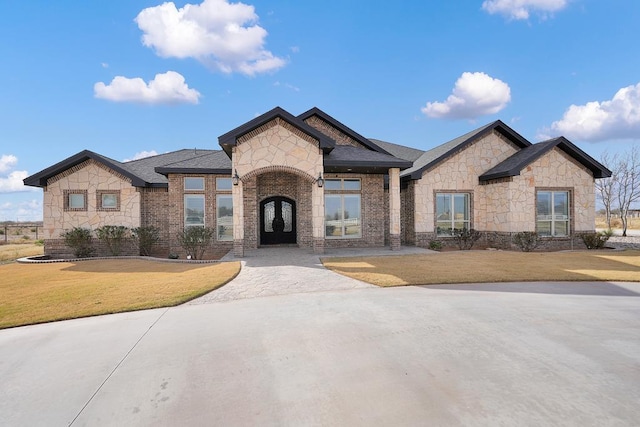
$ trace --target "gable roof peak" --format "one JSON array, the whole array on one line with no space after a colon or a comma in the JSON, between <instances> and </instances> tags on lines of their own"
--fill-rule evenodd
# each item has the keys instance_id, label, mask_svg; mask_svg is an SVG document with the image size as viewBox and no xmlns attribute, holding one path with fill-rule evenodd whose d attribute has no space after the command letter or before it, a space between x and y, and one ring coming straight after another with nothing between
<instances>
[{"instance_id":1,"label":"gable roof peak","mask_svg":"<svg viewBox=\"0 0 640 427\"><path fill-rule=\"evenodd\" d=\"M219 143L228 156L231 157L231 148L237 145L237 140L242 136L277 118L279 118L318 141L319 147L324 152L330 152L335 145L335 141L313 128L297 117L294 116L282 108L278 106L253 119L218 137Z\"/></svg>"}]
</instances>

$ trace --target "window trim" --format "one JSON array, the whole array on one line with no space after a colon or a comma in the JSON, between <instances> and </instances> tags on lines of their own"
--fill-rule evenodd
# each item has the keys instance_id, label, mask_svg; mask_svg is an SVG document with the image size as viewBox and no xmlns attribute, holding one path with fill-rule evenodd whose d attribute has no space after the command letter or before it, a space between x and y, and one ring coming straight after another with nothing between
<instances>
[{"instance_id":1,"label":"window trim","mask_svg":"<svg viewBox=\"0 0 640 427\"><path fill-rule=\"evenodd\" d=\"M547 239L567 239L571 237L574 226L573 221L574 221L573 208L574 207L573 194L574 188L562 187L553 188L547 187L536 187L535 192L535 227L536 233L540 238ZM551 209L550 216L553 217L549 220L538 220L538 194L546 192L551 194ZM568 218L565 220L558 220L554 219L555 214L554 193L565 193L567 196L567 204L568 202L567 212ZM555 235L555 222L566 222L567 226L567 234L559 235ZM540 234L539 222L546 222L550 223L550 235L544 235Z\"/></svg>"},{"instance_id":2,"label":"window trim","mask_svg":"<svg viewBox=\"0 0 640 427\"><path fill-rule=\"evenodd\" d=\"M206 199L204 194L185 194L184 197L184 227L199 226L203 227L206 226ZM201 199L203 203L202 204L202 213L203 211L202 219L202 223L188 223L187 220L189 218L187 214L187 198L197 199Z\"/></svg>"},{"instance_id":3,"label":"window trim","mask_svg":"<svg viewBox=\"0 0 640 427\"><path fill-rule=\"evenodd\" d=\"M216 195L216 241L224 241L226 242L234 240L233 235L233 196L229 193L221 193ZM232 212L231 219L231 236L228 238L221 238L220 229L220 220L219 211L220 201L219 203L220 198L229 198L231 202L231 208Z\"/></svg>"},{"instance_id":4,"label":"window trim","mask_svg":"<svg viewBox=\"0 0 640 427\"><path fill-rule=\"evenodd\" d=\"M120 211L121 203L121 194L120 190L96 190L96 205L98 211ZM115 196L116 204L114 207L109 206L104 206L104 195L111 195Z\"/></svg>"},{"instance_id":5,"label":"window trim","mask_svg":"<svg viewBox=\"0 0 640 427\"><path fill-rule=\"evenodd\" d=\"M76 212L87 211L88 205L88 190L64 190L63 193L64 201L64 205L63 210L69 212ZM71 207L70 199L72 195L79 195L83 195L83 207Z\"/></svg>"},{"instance_id":6,"label":"window trim","mask_svg":"<svg viewBox=\"0 0 640 427\"><path fill-rule=\"evenodd\" d=\"M454 213L450 220L451 229L454 230L454 222L462 222L469 226L467 229L473 229L473 190L434 190L433 203L434 209L433 213L434 221L434 230L436 237L441 238L454 237L454 234L440 234L438 231L438 224L445 221L438 221L438 207L437 200L439 195L451 195L451 209ZM467 196L467 212L466 212L468 219L464 219L461 221L455 221L455 212L454 208L455 204L455 195L459 195L461 194Z\"/></svg>"},{"instance_id":7,"label":"window trim","mask_svg":"<svg viewBox=\"0 0 640 427\"><path fill-rule=\"evenodd\" d=\"M324 224L324 238L330 240L353 239L362 239L363 235L362 224L362 213L363 209L362 204L362 178L325 178L324 195L325 199ZM338 236L327 236L327 205L326 198L328 197L340 197L341 215L343 218L340 219L342 225L340 227L342 233ZM359 209L360 210L358 218L358 234L346 234L346 228L344 216L345 197L358 197ZM359 185L357 190L353 189L345 190L345 181L357 181ZM327 185L327 181L340 181L340 189L329 189Z\"/></svg>"}]
</instances>

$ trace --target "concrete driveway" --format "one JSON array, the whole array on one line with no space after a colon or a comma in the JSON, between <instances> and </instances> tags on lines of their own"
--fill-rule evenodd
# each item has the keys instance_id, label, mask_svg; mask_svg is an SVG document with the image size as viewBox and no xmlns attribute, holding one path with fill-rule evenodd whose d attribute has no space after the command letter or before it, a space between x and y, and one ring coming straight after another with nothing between
<instances>
[{"instance_id":1,"label":"concrete driveway","mask_svg":"<svg viewBox=\"0 0 640 427\"><path fill-rule=\"evenodd\" d=\"M638 425L640 414L640 284L608 283L508 284L359 289L273 296L97 317L0 331L0 424L4 426L125 425L455 425Z\"/></svg>"}]
</instances>

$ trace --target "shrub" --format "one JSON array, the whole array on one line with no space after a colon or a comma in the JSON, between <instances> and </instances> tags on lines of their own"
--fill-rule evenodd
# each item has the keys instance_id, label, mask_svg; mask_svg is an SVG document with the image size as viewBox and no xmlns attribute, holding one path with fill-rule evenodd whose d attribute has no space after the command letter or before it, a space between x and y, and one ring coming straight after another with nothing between
<instances>
[{"instance_id":1,"label":"shrub","mask_svg":"<svg viewBox=\"0 0 640 427\"><path fill-rule=\"evenodd\" d=\"M149 256L151 252L152 247L159 241L160 237L160 231L158 228L151 226L147 226L145 227L136 227L131 230L134 241L138 244L141 255L145 256Z\"/></svg>"},{"instance_id":2,"label":"shrub","mask_svg":"<svg viewBox=\"0 0 640 427\"><path fill-rule=\"evenodd\" d=\"M93 251L92 244L91 246L92 238L91 231L92 230L80 227L74 227L73 229L66 231L61 235L65 242L65 245L73 249L74 256L81 258L89 257Z\"/></svg>"},{"instance_id":3,"label":"shrub","mask_svg":"<svg viewBox=\"0 0 640 427\"><path fill-rule=\"evenodd\" d=\"M538 235L536 232L525 231L516 233L513 238L513 242L524 252L530 252L534 250L539 244L539 240Z\"/></svg>"},{"instance_id":4,"label":"shrub","mask_svg":"<svg viewBox=\"0 0 640 427\"><path fill-rule=\"evenodd\" d=\"M39 239L34 242L35 245L40 246L44 246L44 241L43 239Z\"/></svg>"},{"instance_id":5,"label":"shrub","mask_svg":"<svg viewBox=\"0 0 640 427\"><path fill-rule=\"evenodd\" d=\"M604 248L606 243L612 235L614 233L610 230L599 232L587 233L580 235L587 249L600 249Z\"/></svg>"},{"instance_id":6,"label":"shrub","mask_svg":"<svg viewBox=\"0 0 640 427\"><path fill-rule=\"evenodd\" d=\"M435 240L431 240L429 243L429 249L436 251L438 251L442 250L443 245L441 241Z\"/></svg>"},{"instance_id":7,"label":"shrub","mask_svg":"<svg viewBox=\"0 0 640 427\"><path fill-rule=\"evenodd\" d=\"M453 229L453 235L458 244L459 250L470 250L478 239L481 237L481 233L477 230L471 229L461 228L463 229Z\"/></svg>"},{"instance_id":8,"label":"shrub","mask_svg":"<svg viewBox=\"0 0 640 427\"><path fill-rule=\"evenodd\" d=\"M192 227L187 227L181 232L179 232L177 237L180 245L186 251L188 256L195 260L201 259L209 244L211 239L214 234L214 230L208 227L196 226L190 226Z\"/></svg>"},{"instance_id":9,"label":"shrub","mask_svg":"<svg viewBox=\"0 0 640 427\"><path fill-rule=\"evenodd\" d=\"M98 239L105 243L111 255L116 256L120 255L123 242L127 237L129 229L124 226L118 226L106 225L96 229L96 232Z\"/></svg>"}]
</instances>

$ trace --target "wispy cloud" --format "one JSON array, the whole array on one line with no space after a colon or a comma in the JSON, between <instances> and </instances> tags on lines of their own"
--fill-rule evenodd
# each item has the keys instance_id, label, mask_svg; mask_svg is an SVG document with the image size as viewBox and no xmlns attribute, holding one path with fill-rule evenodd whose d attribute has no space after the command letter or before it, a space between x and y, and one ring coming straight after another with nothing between
<instances>
[{"instance_id":1,"label":"wispy cloud","mask_svg":"<svg viewBox=\"0 0 640 427\"><path fill-rule=\"evenodd\" d=\"M482 9L491 14L499 14L504 16L509 19L516 20L528 20L532 13L536 14L543 19L547 19L550 15L563 9L567 6L569 0L485 0L482 5Z\"/></svg>"},{"instance_id":2,"label":"wispy cloud","mask_svg":"<svg viewBox=\"0 0 640 427\"><path fill-rule=\"evenodd\" d=\"M123 162L127 162L131 161L138 160L149 157L158 155L158 154L155 150L151 150L149 151L144 151L138 152L131 158L124 159Z\"/></svg>"},{"instance_id":3,"label":"wispy cloud","mask_svg":"<svg viewBox=\"0 0 640 427\"><path fill-rule=\"evenodd\" d=\"M0 193L8 193L19 192L34 191L35 189L24 185L23 180L29 176L28 172L23 170L13 170L18 163L18 159L16 156L3 154L0 158Z\"/></svg>"}]
</instances>

